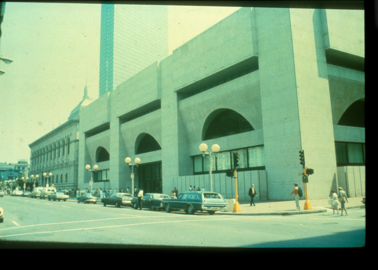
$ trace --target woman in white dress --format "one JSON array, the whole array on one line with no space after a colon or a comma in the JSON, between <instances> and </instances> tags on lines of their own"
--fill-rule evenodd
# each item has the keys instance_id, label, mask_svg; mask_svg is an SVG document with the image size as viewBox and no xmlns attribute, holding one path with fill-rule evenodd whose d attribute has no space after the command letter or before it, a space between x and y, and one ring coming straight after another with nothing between
<instances>
[{"instance_id":1,"label":"woman in white dress","mask_svg":"<svg viewBox=\"0 0 378 270\"><path fill-rule=\"evenodd\" d=\"M335 191L333 190L331 191L332 195L331 195L333 210L333 214L335 214L335 209L337 212L338 215L339 213L339 204L338 197Z\"/></svg>"}]
</instances>

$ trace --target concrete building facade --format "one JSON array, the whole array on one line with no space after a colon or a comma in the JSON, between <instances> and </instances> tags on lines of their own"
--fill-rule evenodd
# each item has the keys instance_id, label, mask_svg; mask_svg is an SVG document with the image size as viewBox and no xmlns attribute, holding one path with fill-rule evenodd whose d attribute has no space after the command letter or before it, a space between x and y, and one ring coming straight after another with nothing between
<instances>
[{"instance_id":1,"label":"concrete building facade","mask_svg":"<svg viewBox=\"0 0 378 270\"><path fill-rule=\"evenodd\" d=\"M136 5L108 4L101 4L101 26L100 49L100 71L99 94L100 96L115 89L120 84L154 62L159 61L168 55L168 6Z\"/></svg>"},{"instance_id":2,"label":"concrete building facade","mask_svg":"<svg viewBox=\"0 0 378 270\"><path fill-rule=\"evenodd\" d=\"M162 192L169 195L175 186L179 191L186 191L192 185L210 190L209 158L202 156L199 145L206 142L210 149L213 144L220 145L220 152L212 155L213 190L221 193L227 198L234 197L234 180L225 175L233 166L232 155L237 151L239 155L238 186L239 199L247 199L248 189L253 182L259 194L258 200L288 200L295 182L303 186L300 174L303 170L299 160L299 151L304 149L306 166L314 169L314 174L309 177L308 190L309 198L323 198L340 185L347 189L348 195L359 196L365 193L365 138L364 109L365 89L364 60L364 11L346 10L242 8L180 47L160 62L155 62L120 85L112 92L105 93L81 111L79 135L78 188L87 188L92 174L85 169L86 164L100 166L95 175L94 188L122 188L131 187L131 167L125 163L125 157L140 158L141 162L135 171L135 186L149 192Z\"/></svg>"}]
</instances>

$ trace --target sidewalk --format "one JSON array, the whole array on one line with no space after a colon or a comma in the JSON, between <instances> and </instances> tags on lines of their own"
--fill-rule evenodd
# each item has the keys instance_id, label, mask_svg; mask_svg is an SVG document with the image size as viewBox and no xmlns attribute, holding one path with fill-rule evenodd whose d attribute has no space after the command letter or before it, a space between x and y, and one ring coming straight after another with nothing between
<instances>
[{"instance_id":1,"label":"sidewalk","mask_svg":"<svg viewBox=\"0 0 378 270\"><path fill-rule=\"evenodd\" d=\"M297 211L295 205L295 200L283 201L255 201L256 206L250 206L248 201L240 201L239 203L241 212L233 212L233 205L229 202L233 200L227 200L229 204L227 212L216 212L216 214L223 215L286 215L305 214L309 214L325 212L332 212L332 209L330 205L328 205L328 198L325 199L319 199L313 200L309 199L310 204L312 209L308 210L304 210L305 199L300 199L300 204L301 210ZM363 197L355 197L351 198L348 198L348 203L346 203L346 209L357 208L365 208L365 205L361 202ZM77 202L76 198L70 197L67 201Z\"/></svg>"},{"instance_id":2,"label":"sidewalk","mask_svg":"<svg viewBox=\"0 0 378 270\"><path fill-rule=\"evenodd\" d=\"M295 204L295 200L285 201L255 201L255 206L250 206L250 201L243 201L239 202L241 212L232 212L233 205L229 205L227 212L216 212L216 214L227 215L283 215L304 214L308 214L325 212L330 211L332 212L332 209L330 205L328 205L328 198L324 199L319 199L313 200L309 199L311 206L311 210L304 210L305 199L300 199L300 204L301 210L296 210ZM365 205L361 202L363 197L355 197L351 198L348 198L348 202L346 204L346 209L357 208L365 208Z\"/></svg>"}]
</instances>

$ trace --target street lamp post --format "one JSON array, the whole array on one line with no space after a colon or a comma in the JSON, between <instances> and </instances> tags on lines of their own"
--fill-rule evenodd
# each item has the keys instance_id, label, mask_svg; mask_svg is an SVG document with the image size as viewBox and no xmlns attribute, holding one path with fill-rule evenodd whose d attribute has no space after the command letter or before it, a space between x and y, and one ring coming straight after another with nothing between
<instances>
[{"instance_id":1,"label":"street lamp post","mask_svg":"<svg viewBox=\"0 0 378 270\"><path fill-rule=\"evenodd\" d=\"M132 188L131 193L132 191L132 196L134 196L134 166L139 166L137 165L141 162L140 158L135 158L134 163L131 162L131 158L130 157L126 157L125 160L126 163L130 166L132 171L131 174L132 184Z\"/></svg>"},{"instance_id":2,"label":"street lamp post","mask_svg":"<svg viewBox=\"0 0 378 270\"><path fill-rule=\"evenodd\" d=\"M221 147L217 144L212 145L212 151L210 151L206 152L208 148L208 146L204 143L202 143L199 147L200 151L203 153L203 157L207 156L208 157L210 161L209 172L210 180L211 192L213 192L213 188L212 173L212 153L216 153L219 152L220 148Z\"/></svg>"},{"instance_id":3,"label":"street lamp post","mask_svg":"<svg viewBox=\"0 0 378 270\"><path fill-rule=\"evenodd\" d=\"M46 183L46 187L49 187L49 177L53 176L52 175L51 171L49 174L45 173L43 173L44 178L45 176Z\"/></svg>"},{"instance_id":4,"label":"street lamp post","mask_svg":"<svg viewBox=\"0 0 378 270\"><path fill-rule=\"evenodd\" d=\"M92 194L93 182L93 172L97 170L98 169L98 165L94 165L92 170L91 167L88 163L85 167L85 169L86 169L91 172L92 172L91 175L90 185L91 189L90 188Z\"/></svg>"}]
</instances>

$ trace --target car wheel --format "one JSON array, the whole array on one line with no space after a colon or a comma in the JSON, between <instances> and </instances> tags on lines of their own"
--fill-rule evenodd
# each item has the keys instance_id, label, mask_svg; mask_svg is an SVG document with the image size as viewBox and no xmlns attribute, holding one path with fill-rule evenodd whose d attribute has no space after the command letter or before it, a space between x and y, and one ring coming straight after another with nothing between
<instances>
[{"instance_id":1,"label":"car wheel","mask_svg":"<svg viewBox=\"0 0 378 270\"><path fill-rule=\"evenodd\" d=\"M133 208L136 209L137 209L137 203L133 203Z\"/></svg>"},{"instance_id":2,"label":"car wheel","mask_svg":"<svg viewBox=\"0 0 378 270\"><path fill-rule=\"evenodd\" d=\"M104 207L106 207L106 203L103 203Z\"/></svg>"},{"instance_id":3,"label":"car wheel","mask_svg":"<svg viewBox=\"0 0 378 270\"><path fill-rule=\"evenodd\" d=\"M169 212L170 214L171 210L170 204L166 204L165 209L168 214Z\"/></svg>"},{"instance_id":4,"label":"car wheel","mask_svg":"<svg viewBox=\"0 0 378 270\"><path fill-rule=\"evenodd\" d=\"M119 202L116 202L115 205L115 207L120 207L120 206Z\"/></svg>"},{"instance_id":5,"label":"car wheel","mask_svg":"<svg viewBox=\"0 0 378 270\"><path fill-rule=\"evenodd\" d=\"M77 200L77 204L78 203L81 201Z\"/></svg>"},{"instance_id":6,"label":"car wheel","mask_svg":"<svg viewBox=\"0 0 378 270\"><path fill-rule=\"evenodd\" d=\"M154 208L156 207L152 206L149 208L153 211L156 209Z\"/></svg>"},{"instance_id":7,"label":"car wheel","mask_svg":"<svg viewBox=\"0 0 378 270\"><path fill-rule=\"evenodd\" d=\"M212 215L216 212L214 211L208 211L209 214Z\"/></svg>"},{"instance_id":8,"label":"car wheel","mask_svg":"<svg viewBox=\"0 0 378 270\"><path fill-rule=\"evenodd\" d=\"M63 200L66 201L66 199Z\"/></svg>"},{"instance_id":9,"label":"car wheel","mask_svg":"<svg viewBox=\"0 0 378 270\"><path fill-rule=\"evenodd\" d=\"M194 209L192 205L189 205L187 209L189 215L190 214L194 214Z\"/></svg>"},{"instance_id":10,"label":"car wheel","mask_svg":"<svg viewBox=\"0 0 378 270\"><path fill-rule=\"evenodd\" d=\"M4 219L0 219L0 223L3 223Z\"/></svg>"}]
</instances>

